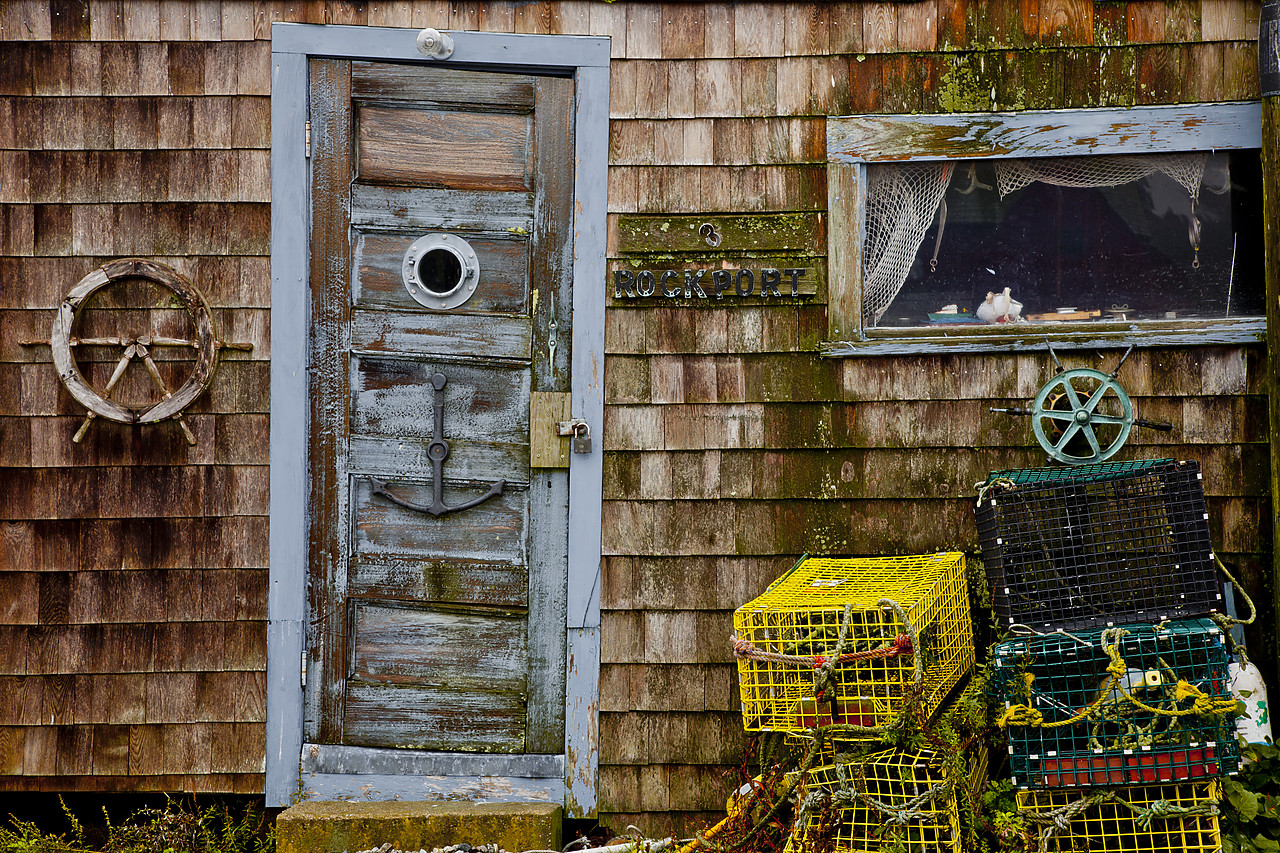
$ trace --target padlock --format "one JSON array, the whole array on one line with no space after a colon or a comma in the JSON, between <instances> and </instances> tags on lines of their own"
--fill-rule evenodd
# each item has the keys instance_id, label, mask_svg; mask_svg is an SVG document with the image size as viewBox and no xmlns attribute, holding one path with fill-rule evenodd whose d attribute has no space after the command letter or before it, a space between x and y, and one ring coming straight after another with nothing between
<instances>
[{"instance_id":1,"label":"padlock","mask_svg":"<svg viewBox=\"0 0 1280 853\"><path fill-rule=\"evenodd\" d=\"M584 423L576 423L571 441L571 448L573 453L578 454L588 454L592 452L592 443L588 424Z\"/></svg>"}]
</instances>

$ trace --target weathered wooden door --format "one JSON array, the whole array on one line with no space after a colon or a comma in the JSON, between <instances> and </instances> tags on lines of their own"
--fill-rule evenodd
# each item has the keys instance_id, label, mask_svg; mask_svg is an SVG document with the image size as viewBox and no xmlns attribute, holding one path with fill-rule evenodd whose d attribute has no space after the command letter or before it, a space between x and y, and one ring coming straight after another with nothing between
<instances>
[{"instance_id":1,"label":"weathered wooden door","mask_svg":"<svg viewBox=\"0 0 1280 853\"><path fill-rule=\"evenodd\" d=\"M568 447L558 439L533 448L538 468L531 465L530 437L568 417L571 354L574 82L568 77L499 73L429 65L310 59L311 282L309 558L305 736L312 743L454 752L560 754L564 747Z\"/></svg>"}]
</instances>

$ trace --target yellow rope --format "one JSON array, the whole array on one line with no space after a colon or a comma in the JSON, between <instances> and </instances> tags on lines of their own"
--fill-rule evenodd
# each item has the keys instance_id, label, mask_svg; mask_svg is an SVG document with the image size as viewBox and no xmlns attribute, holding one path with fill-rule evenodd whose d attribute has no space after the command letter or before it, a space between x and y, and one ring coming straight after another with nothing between
<instances>
[{"instance_id":1,"label":"yellow rope","mask_svg":"<svg viewBox=\"0 0 1280 853\"><path fill-rule=\"evenodd\" d=\"M1029 705L1014 705L1007 707L996 722L1002 729L1011 726L1026 726L1044 728L1054 728L1072 725L1090 717L1110 696L1112 689L1116 690L1135 706L1150 713L1163 716L1177 717L1233 714L1238 709L1235 699L1217 699L1206 694L1196 686L1180 679L1175 689L1175 703L1193 699L1193 704L1185 709L1164 709L1151 706L1134 697L1126 688L1123 680L1129 669L1118 650L1119 639L1128 632L1121 628L1103 630L1101 638L1102 649L1111 660L1106 670L1109 676L1094 702L1069 719L1046 723L1042 713Z\"/></svg>"},{"instance_id":2,"label":"yellow rope","mask_svg":"<svg viewBox=\"0 0 1280 853\"><path fill-rule=\"evenodd\" d=\"M744 796L731 796L726 803L727 816L712 827L700 833L688 843L679 848L678 853L692 853L702 847L711 848L715 846L711 842L724 832L735 819L744 813L754 794L754 789ZM756 782L760 782L760 777L756 777Z\"/></svg>"}]
</instances>

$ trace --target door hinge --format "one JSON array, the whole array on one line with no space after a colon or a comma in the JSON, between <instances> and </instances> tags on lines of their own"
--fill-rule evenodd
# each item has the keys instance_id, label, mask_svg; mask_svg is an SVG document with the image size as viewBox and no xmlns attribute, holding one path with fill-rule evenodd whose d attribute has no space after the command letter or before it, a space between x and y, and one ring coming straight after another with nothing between
<instances>
[{"instance_id":1,"label":"door hinge","mask_svg":"<svg viewBox=\"0 0 1280 853\"><path fill-rule=\"evenodd\" d=\"M304 689L306 686L306 681L308 657L307 652L303 651L301 655L300 677L301 685Z\"/></svg>"},{"instance_id":2,"label":"door hinge","mask_svg":"<svg viewBox=\"0 0 1280 853\"><path fill-rule=\"evenodd\" d=\"M305 158L309 159L311 156L311 123L309 120L305 122Z\"/></svg>"}]
</instances>

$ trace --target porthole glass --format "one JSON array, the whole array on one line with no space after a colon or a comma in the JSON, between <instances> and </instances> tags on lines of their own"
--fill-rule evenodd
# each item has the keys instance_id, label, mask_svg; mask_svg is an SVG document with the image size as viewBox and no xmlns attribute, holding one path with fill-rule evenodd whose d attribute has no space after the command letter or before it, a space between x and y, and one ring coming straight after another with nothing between
<instances>
[{"instance_id":1,"label":"porthole glass","mask_svg":"<svg viewBox=\"0 0 1280 853\"><path fill-rule=\"evenodd\" d=\"M417 278L428 292L440 297L448 296L464 283L464 272L461 260L454 252L442 247L428 250L417 260Z\"/></svg>"}]
</instances>

